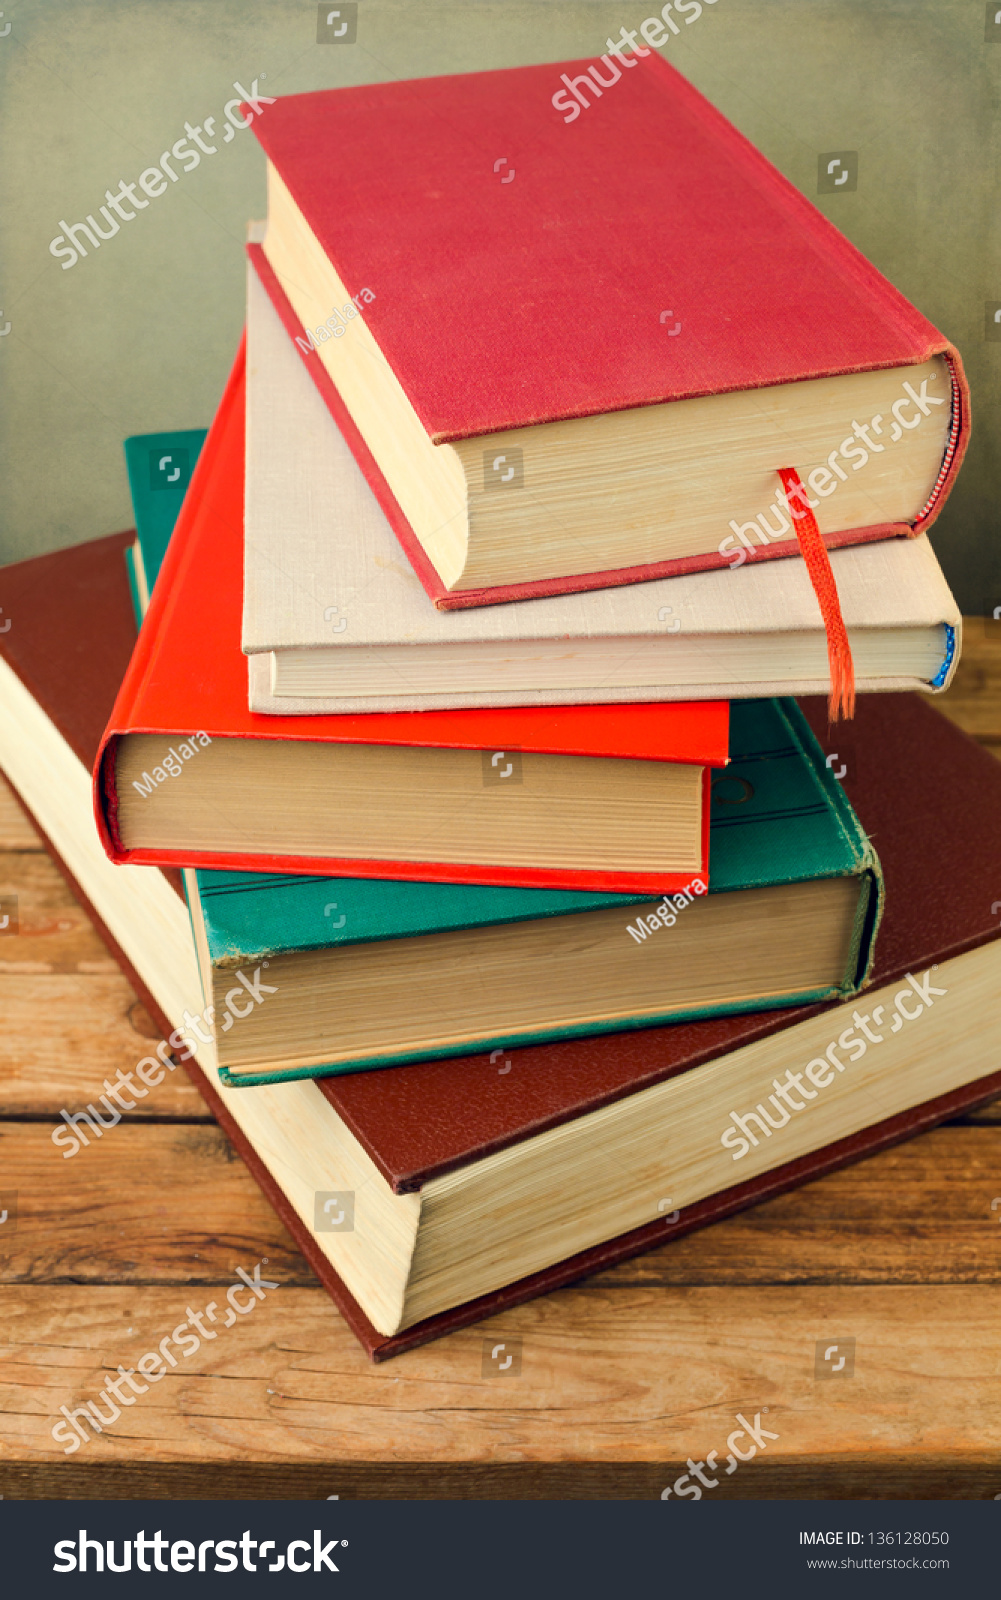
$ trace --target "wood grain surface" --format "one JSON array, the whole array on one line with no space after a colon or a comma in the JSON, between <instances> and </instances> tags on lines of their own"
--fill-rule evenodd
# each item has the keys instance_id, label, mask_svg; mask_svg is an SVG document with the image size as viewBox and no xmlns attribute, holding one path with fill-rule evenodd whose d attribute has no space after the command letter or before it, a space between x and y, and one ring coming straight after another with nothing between
<instances>
[{"instance_id":1,"label":"wood grain surface","mask_svg":"<svg viewBox=\"0 0 1001 1600\"><path fill-rule=\"evenodd\" d=\"M131 1068L157 1033L5 789L0 785L0 895L18 895L19 935L0 938L0 1214L0 1431L0 1493L7 1498L78 1497L654 1497L714 1448L723 1460L738 1414L778 1435L707 1494L741 1498L991 1498L1001 1494L1001 1202L1001 1119L1001 1102L861 1164L386 1364L371 1366L190 1084L173 1074L112 1129L67 1160L50 1137L58 1121L95 1098L120 1067ZM225 1306L226 1289L257 1264L275 1289L189 1356L71 1456L50 1434L61 1408L98 1396L120 1363L127 1368L206 1305ZM1001 756L1001 624L970 619L961 671L941 709ZM855 1339L853 1376L816 1377L817 1346ZM519 1374L483 1376L484 1347L520 1341Z\"/></svg>"}]
</instances>

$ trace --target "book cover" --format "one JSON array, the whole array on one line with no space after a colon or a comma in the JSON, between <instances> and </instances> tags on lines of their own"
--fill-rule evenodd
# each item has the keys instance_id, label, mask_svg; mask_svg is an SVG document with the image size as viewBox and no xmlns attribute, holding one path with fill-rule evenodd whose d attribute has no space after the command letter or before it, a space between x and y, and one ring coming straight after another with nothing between
<instances>
[{"instance_id":1,"label":"book cover","mask_svg":"<svg viewBox=\"0 0 1001 1600\"><path fill-rule=\"evenodd\" d=\"M293 740L529 752L665 761L706 768L726 764L728 705L723 702L518 708L314 717L257 716L247 708L246 666L240 643L244 460L244 353L242 344L218 412L198 461L145 620L107 728L95 770L95 811L102 840L112 860L146 864L457 881L484 881L484 871L455 863L340 860L334 857L258 856L235 849L232 853L124 850L116 828L115 749L120 736L134 731L163 735L165 746L200 732L210 739ZM592 888L617 892L679 890L692 874L565 872L498 867L490 879L536 887ZM708 807L704 806L702 863L708 858Z\"/></svg>"},{"instance_id":2,"label":"book cover","mask_svg":"<svg viewBox=\"0 0 1001 1600\"><path fill-rule=\"evenodd\" d=\"M449 706L753 696L826 691L830 673L823 621L804 562L751 561L738 575L725 570L445 613L431 605L415 573L401 559L391 524L293 346L255 272L249 269L243 650L247 653L251 709L267 714L418 710ZM841 548L830 556L861 691L945 686L958 662L961 618L926 535ZM929 652L924 670L894 673L886 656L886 634L908 634L907 649ZM316 661L329 664L337 693L297 692L285 669L290 661L305 683ZM791 659L813 643L815 676L801 676ZM363 672L365 692L352 694L346 675Z\"/></svg>"},{"instance_id":3,"label":"book cover","mask_svg":"<svg viewBox=\"0 0 1001 1600\"><path fill-rule=\"evenodd\" d=\"M130 532L0 569L0 602L13 627L0 637L0 673L8 690L0 700L3 764L64 876L167 1038L186 1004L196 1008L197 974L181 892L164 896L174 907L173 937L188 948L190 984L178 991L164 981L161 937L151 936L141 907L125 918L115 914L115 887L137 881L134 868L118 873L107 864L89 824L86 780L133 644L134 627L122 557ZM429 1178L685 1071L827 1012L825 1007L799 1007L784 1011L699 1021L632 1035L532 1048L519 1053L503 1078L485 1055L326 1080L319 1084L263 1088L253 1093L281 1097L294 1089L325 1097L398 1193L418 1189ZM890 893L873 985L983 945L998 935L989 886L1001 877L1001 841L994 821L1001 801L1001 772L989 756L916 697L873 697L860 702L858 736L842 780L868 831L878 835ZM370 1357L380 1361L665 1242L663 1217L387 1338L374 1328L239 1125L242 1094L213 1084L194 1059L183 1065ZM670 1227L673 1239L929 1128L1001 1093L1001 1071L985 1056L982 1078L686 1207ZM58 805L54 786L35 781L39 754L23 737L27 720L14 710L15 688L47 718L79 766L75 815ZM804 710L822 744L826 736L825 706L814 700Z\"/></svg>"},{"instance_id":4,"label":"book cover","mask_svg":"<svg viewBox=\"0 0 1001 1600\"><path fill-rule=\"evenodd\" d=\"M941 353L954 374L955 425L939 482L914 525L845 530L852 541L929 527L955 478L969 431L969 394L957 351L694 87L656 53L642 50L589 114L572 115L574 82L594 83L583 60L279 97L254 127L263 148L344 285L431 441L442 443L558 420L848 373L911 365ZM414 566L438 605L468 605L665 575L677 567L661 563L504 588L446 592L427 560ZM291 312L314 373L324 369L311 337ZM336 150L343 171L335 192L323 179L329 152ZM666 295L684 336L668 339L661 316ZM493 166L502 148L515 176L502 186ZM417 539L390 516L412 560ZM795 539L771 545L770 555L796 554ZM358 458L381 498L368 450ZM722 555L691 558L698 565L720 565ZM670 291L664 289L664 261L670 262Z\"/></svg>"}]
</instances>

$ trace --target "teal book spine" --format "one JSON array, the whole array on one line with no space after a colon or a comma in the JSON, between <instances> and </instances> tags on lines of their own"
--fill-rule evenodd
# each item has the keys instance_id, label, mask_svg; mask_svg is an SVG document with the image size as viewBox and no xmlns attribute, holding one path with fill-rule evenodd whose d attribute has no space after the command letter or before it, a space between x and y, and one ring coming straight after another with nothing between
<instances>
[{"instance_id":1,"label":"teal book spine","mask_svg":"<svg viewBox=\"0 0 1001 1600\"><path fill-rule=\"evenodd\" d=\"M750 1003L698 1006L664 1015L555 1027L543 1033L511 1031L437 1052L456 1055L597 1033L655 1026L661 1022L845 997L859 990L870 968L882 906L883 884L877 855L794 700L736 701L731 708L731 762L712 782L710 895L842 876L858 879L857 907L849 952L840 982L822 990L801 991ZM198 908L211 964L223 970L297 952L579 913L615 905L636 909L637 938L673 923L688 902L682 895L653 900L648 896L334 878L308 878L199 870L188 878L197 883ZM240 1086L402 1064L427 1057L424 1051L234 1076L220 1068L224 1081Z\"/></svg>"},{"instance_id":2,"label":"teal book spine","mask_svg":"<svg viewBox=\"0 0 1001 1600\"><path fill-rule=\"evenodd\" d=\"M125 553L137 622L140 625L207 431L202 428L131 436L123 442L137 535L136 544Z\"/></svg>"}]
</instances>

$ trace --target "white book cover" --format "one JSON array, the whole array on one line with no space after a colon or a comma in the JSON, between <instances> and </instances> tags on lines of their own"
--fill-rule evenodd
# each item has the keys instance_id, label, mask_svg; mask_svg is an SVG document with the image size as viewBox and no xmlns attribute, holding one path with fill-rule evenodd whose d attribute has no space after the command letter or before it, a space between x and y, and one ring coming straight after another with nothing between
<instances>
[{"instance_id":1,"label":"white book cover","mask_svg":"<svg viewBox=\"0 0 1001 1600\"><path fill-rule=\"evenodd\" d=\"M828 692L827 644L819 607L803 561L795 558L746 561L745 565L625 586L452 612L437 611L412 571L383 512L252 268L248 268L247 453L243 649L249 656L250 709L270 714L375 712L460 707L741 697ZM858 691L944 688L956 667L961 617L928 540L924 535L833 550L831 561L854 658Z\"/></svg>"}]
</instances>

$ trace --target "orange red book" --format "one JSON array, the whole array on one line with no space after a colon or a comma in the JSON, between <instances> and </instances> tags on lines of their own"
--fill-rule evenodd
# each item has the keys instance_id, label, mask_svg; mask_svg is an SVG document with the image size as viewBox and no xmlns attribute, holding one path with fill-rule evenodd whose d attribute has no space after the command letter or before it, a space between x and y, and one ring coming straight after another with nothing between
<instances>
[{"instance_id":1,"label":"orange red book","mask_svg":"<svg viewBox=\"0 0 1001 1600\"><path fill-rule=\"evenodd\" d=\"M96 816L104 844L114 861L269 871L659 892L679 890L708 867L708 786L710 769L726 763L729 707L726 702L538 707L310 717L258 716L247 709L246 661L240 647L244 461L244 356L241 348L177 523L136 650L109 722L96 768ZM526 860L529 827L546 836L560 862ZM269 815L237 813L240 805L256 808L269 757L283 763L271 774ZM393 850L425 797L428 805L410 837L425 853L408 857ZM337 846L350 784L359 798L348 850ZM614 832L634 832L618 866L593 857L596 849L615 855ZM305 833L302 811L313 783L312 847L295 848ZM382 829L372 795L379 784L395 821ZM465 835L476 860L458 855L464 816L471 819ZM480 846L472 838L477 813L490 837ZM364 838L383 840L381 852L359 853ZM673 815L677 839L664 842ZM413 786L400 803L398 784ZM451 783L450 801L437 784Z\"/></svg>"}]
</instances>

